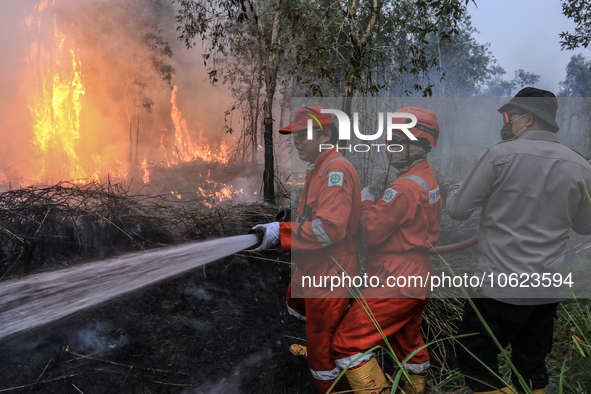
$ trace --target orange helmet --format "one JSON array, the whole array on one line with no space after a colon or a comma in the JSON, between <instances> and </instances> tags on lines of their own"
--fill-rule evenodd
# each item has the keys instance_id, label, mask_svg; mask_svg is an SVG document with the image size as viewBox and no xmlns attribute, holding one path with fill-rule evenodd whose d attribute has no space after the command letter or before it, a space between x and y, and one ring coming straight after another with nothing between
<instances>
[{"instance_id":1,"label":"orange helmet","mask_svg":"<svg viewBox=\"0 0 591 394\"><path fill-rule=\"evenodd\" d=\"M289 134L292 132L302 131L307 129L307 119L313 119L315 123L323 130L327 129L329 124L335 124L334 120L331 113L321 114L322 107L317 106L303 107L297 111L291 124L279 130L279 133L284 134Z\"/></svg>"},{"instance_id":2,"label":"orange helmet","mask_svg":"<svg viewBox=\"0 0 591 394\"><path fill-rule=\"evenodd\" d=\"M420 107L413 106L409 107L403 107L396 112L409 113L415 115L417 119L417 124L412 128L410 130L413 135L418 138L425 138L433 147L437 147L437 142L439 135L439 125L438 120L434 112ZM407 123L409 123L410 119L407 119Z\"/></svg>"}]
</instances>

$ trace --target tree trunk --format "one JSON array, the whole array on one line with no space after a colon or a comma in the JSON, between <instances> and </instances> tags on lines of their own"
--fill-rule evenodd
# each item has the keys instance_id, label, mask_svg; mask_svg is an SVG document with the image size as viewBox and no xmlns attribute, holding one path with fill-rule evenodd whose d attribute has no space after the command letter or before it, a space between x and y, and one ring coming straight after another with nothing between
<instances>
[{"instance_id":1,"label":"tree trunk","mask_svg":"<svg viewBox=\"0 0 591 394\"><path fill-rule=\"evenodd\" d=\"M264 156L265 160L263 178L264 202L275 204L274 173L273 118L272 110L277 81L277 76L279 64L279 54L278 45L275 43L275 48L271 48L265 74L266 90L266 98L263 106L264 110ZM278 22L278 14L276 14L276 22Z\"/></svg>"},{"instance_id":2,"label":"tree trunk","mask_svg":"<svg viewBox=\"0 0 591 394\"><path fill-rule=\"evenodd\" d=\"M135 156L134 171L137 171L139 167L138 155L139 145L140 123L139 112L140 111L139 107L140 103L139 96L139 88L137 91L136 116L136 143Z\"/></svg>"},{"instance_id":3,"label":"tree trunk","mask_svg":"<svg viewBox=\"0 0 591 394\"><path fill-rule=\"evenodd\" d=\"M353 51L352 57L348 65L345 80L346 83L343 98L343 102L342 109L347 115L351 117L351 110L352 100L356 90L357 90L360 73L361 62L359 59L361 58L362 48L355 48Z\"/></svg>"},{"instance_id":4,"label":"tree trunk","mask_svg":"<svg viewBox=\"0 0 591 394\"><path fill-rule=\"evenodd\" d=\"M254 2L257 21L258 35L262 64L262 68L264 72L266 93L265 101L263 106L264 110L264 157L263 188L264 202L272 204L275 204L274 172L273 119L272 110L277 81L277 75L278 71L281 46L279 40L279 30L281 6L281 0L277 0L275 4L275 11L270 44L266 42L260 17L260 1Z\"/></svg>"},{"instance_id":5,"label":"tree trunk","mask_svg":"<svg viewBox=\"0 0 591 394\"><path fill-rule=\"evenodd\" d=\"M267 85L267 91L264 106L264 167L263 180L264 202L275 204L274 173L273 137L273 127L272 106L274 93Z\"/></svg>"},{"instance_id":6,"label":"tree trunk","mask_svg":"<svg viewBox=\"0 0 591 394\"><path fill-rule=\"evenodd\" d=\"M259 70L259 75L257 79L256 96L256 104L254 108L254 116L252 130L252 163L256 165L258 162L257 156L258 146L258 129L260 109L260 95L262 87L263 78L262 74L262 70Z\"/></svg>"},{"instance_id":7,"label":"tree trunk","mask_svg":"<svg viewBox=\"0 0 591 394\"><path fill-rule=\"evenodd\" d=\"M440 44L440 40L439 33L437 33L437 44L439 61L440 73L440 81L441 93L441 97L445 97L445 92L443 78L443 65L441 51Z\"/></svg>"},{"instance_id":8,"label":"tree trunk","mask_svg":"<svg viewBox=\"0 0 591 394\"><path fill-rule=\"evenodd\" d=\"M365 71L360 69L363 63L363 59L366 54L365 49L366 45L374 30L379 15L384 2L384 0L372 0L370 17L366 27L363 31L358 31L358 17L357 13L360 5L360 0L352 0L348 6L347 6L339 0L337 3L347 21L349 28L349 37L352 48L351 59L348 65L345 78L346 82L342 110L350 116L352 99L359 85L358 81L362 76Z\"/></svg>"},{"instance_id":9,"label":"tree trunk","mask_svg":"<svg viewBox=\"0 0 591 394\"><path fill-rule=\"evenodd\" d=\"M140 125L139 110L140 109L136 110L136 120L137 122L136 127L137 125L136 132L136 140L135 159L135 169L137 170L139 167L139 158L138 154L139 150L139 145Z\"/></svg>"},{"instance_id":10,"label":"tree trunk","mask_svg":"<svg viewBox=\"0 0 591 394\"><path fill-rule=\"evenodd\" d=\"M131 174L132 170L133 150L132 126L132 119L128 109L126 93L127 88L125 91L124 89L124 98L126 113L128 118L129 128L129 146L128 167L128 174Z\"/></svg>"}]
</instances>

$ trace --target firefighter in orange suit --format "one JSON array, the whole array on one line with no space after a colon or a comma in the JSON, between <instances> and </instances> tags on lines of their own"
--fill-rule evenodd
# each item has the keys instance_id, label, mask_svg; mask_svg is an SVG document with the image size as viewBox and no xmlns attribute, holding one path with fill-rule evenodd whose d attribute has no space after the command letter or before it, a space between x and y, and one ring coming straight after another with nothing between
<instances>
[{"instance_id":1,"label":"firefighter in orange suit","mask_svg":"<svg viewBox=\"0 0 591 394\"><path fill-rule=\"evenodd\" d=\"M433 270L428 254L431 244L439 241L442 203L436 178L427 160L427 153L436 145L439 134L438 120L433 112L419 107L404 107L397 112L416 115L417 125L409 130L418 140L413 142L402 131L394 130L392 143L402 145L403 151L389 155L390 164L399 170L397 177L379 196L370 186L362 191L362 207L361 233L368 250L364 268L368 277L377 277L373 283L362 291L363 296L399 360L403 360L414 351L424 345L420 332L422 313L429 296L426 283ZM337 355L337 366L342 369L349 367L346 376L354 390L373 388L377 389L363 391L364 394L379 393L388 383L373 354L362 354L378 345L385 346L382 336L359 303L355 302L348 312L335 334L334 344ZM400 387L407 393L424 393L426 378L430 363L427 349L423 348L403 364L411 379L412 385L403 374Z\"/></svg>"},{"instance_id":2,"label":"firefighter in orange suit","mask_svg":"<svg viewBox=\"0 0 591 394\"><path fill-rule=\"evenodd\" d=\"M332 115L321 113L322 107L312 106L298 110L291 125L279 130L284 134L291 133L299 158L309 163L307 168L305 182L298 208L298 221L290 223L270 223L253 227L263 231L265 236L261 245L257 250L264 250L279 243L284 251L292 253L292 262L297 266L287 293L287 307L291 316L306 323L306 339L308 362L319 393L326 393L340 372L336 364L332 345L334 333L347 311L350 295L346 287L331 289L330 284L315 287L303 281L305 276L317 282L327 275L336 275L342 272L340 267L350 275L358 275L358 257L357 250L358 226L361 215L360 187L356 171L351 163L335 148L338 136ZM308 123L310 119L313 129L312 138L308 139Z\"/></svg>"}]
</instances>

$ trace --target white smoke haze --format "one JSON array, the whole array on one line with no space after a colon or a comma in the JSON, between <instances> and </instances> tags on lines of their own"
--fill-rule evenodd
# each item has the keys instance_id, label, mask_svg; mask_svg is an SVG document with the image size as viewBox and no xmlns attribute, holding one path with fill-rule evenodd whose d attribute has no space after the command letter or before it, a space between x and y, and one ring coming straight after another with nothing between
<instances>
[{"instance_id":1,"label":"white smoke haze","mask_svg":"<svg viewBox=\"0 0 591 394\"><path fill-rule=\"evenodd\" d=\"M86 324L82 327L78 328L72 328L68 334L66 346L70 352L80 354L90 354L97 355L120 347L128 343L128 338L122 333L115 332L113 325L109 322L92 322Z\"/></svg>"}]
</instances>

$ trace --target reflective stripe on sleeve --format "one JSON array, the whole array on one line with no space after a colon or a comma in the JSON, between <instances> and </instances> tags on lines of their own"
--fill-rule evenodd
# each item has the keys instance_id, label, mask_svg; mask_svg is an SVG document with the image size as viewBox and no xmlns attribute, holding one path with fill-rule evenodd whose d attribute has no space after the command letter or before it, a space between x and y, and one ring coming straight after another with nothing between
<instances>
[{"instance_id":1,"label":"reflective stripe on sleeve","mask_svg":"<svg viewBox=\"0 0 591 394\"><path fill-rule=\"evenodd\" d=\"M337 367L344 370L346 367L352 368L356 367L362 363L370 360L375 354L371 352L364 355L363 353L358 353L352 356L348 357L342 358L335 360ZM353 363L349 365L352 361Z\"/></svg>"},{"instance_id":2,"label":"reflective stripe on sleeve","mask_svg":"<svg viewBox=\"0 0 591 394\"><path fill-rule=\"evenodd\" d=\"M312 229L318 240L322 245L324 247L330 246L333 243L328 236L324 228L320 219L316 219L312 221Z\"/></svg>"},{"instance_id":3,"label":"reflective stripe on sleeve","mask_svg":"<svg viewBox=\"0 0 591 394\"><path fill-rule=\"evenodd\" d=\"M290 307L290 306L286 304L288 311L289 315L301 321L305 322L306 320L306 316L301 314L294 309Z\"/></svg>"},{"instance_id":4,"label":"reflective stripe on sleeve","mask_svg":"<svg viewBox=\"0 0 591 394\"><path fill-rule=\"evenodd\" d=\"M420 364L413 364L405 363L404 366L407 371L414 374L421 374L429 371L430 366L430 362L428 360L427 362Z\"/></svg>"},{"instance_id":5,"label":"reflective stripe on sleeve","mask_svg":"<svg viewBox=\"0 0 591 394\"><path fill-rule=\"evenodd\" d=\"M432 204L440 200L441 198L439 186L437 188L428 192L429 194L429 203Z\"/></svg>"},{"instance_id":6,"label":"reflective stripe on sleeve","mask_svg":"<svg viewBox=\"0 0 591 394\"><path fill-rule=\"evenodd\" d=\"M413 181L426 191L430 190L429 189L429 186L427 182L425 180L418 176L413 174L402 178L400 179L408 179Z\"/></svg>"},{"instance_id":7,"label":"reflective stripe on sleeve","mask_svg":"<svg viewBox=\"0 0 591 394\"><path fill-rule=\"evenodd\" d=\"M337 378L339 375L340 371L341 370L337 367L332 370L328 371L317 371L310 369L311 372L314 378L314 379L319 380L325 381L329 380L333 380Z\"/></svg>"}]
</instances>

